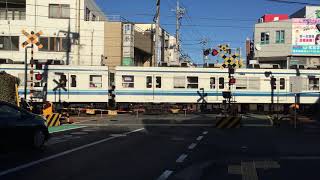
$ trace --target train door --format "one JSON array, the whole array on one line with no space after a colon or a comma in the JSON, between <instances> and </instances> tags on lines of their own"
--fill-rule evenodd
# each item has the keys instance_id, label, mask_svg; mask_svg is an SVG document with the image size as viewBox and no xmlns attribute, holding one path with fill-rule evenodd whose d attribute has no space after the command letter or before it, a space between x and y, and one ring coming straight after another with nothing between
<instances>
[{"instance_id":1,"label":"train door","mask_svg":"<svg viewBox=\"0 0 320 180\"><path fill-rule=\"evenodd\" d=\"M146 102L153 102L154 98L154 76L152 75L146 75L145 80L145 84L144 97Z\"/></svg>"},{"instance_id":2,"label":"train door","mask_svg":"<svg viewBox=\"0 0 320 180\"><path fill-rule=\"evenodd\" d=\"M289 92L286 79L285 77L281 77L277 79L277 93L275 93L276 96L274 102L278 104L282 104L286 103L288 99L287 94Z\"/></svg>"},{"instance_id":3,"label":"train door","mask_svg":"<svg viewBox=\"0 0 320 180\"><path fill-rule=\"evenodd\" d=\"M209 86L208 101L211 102L217 102L218 100L218 88L219 90L218 85L219 87L218 82L218 77L214 76L212 76L210 77Z\"/></svg>"}]
</instances>

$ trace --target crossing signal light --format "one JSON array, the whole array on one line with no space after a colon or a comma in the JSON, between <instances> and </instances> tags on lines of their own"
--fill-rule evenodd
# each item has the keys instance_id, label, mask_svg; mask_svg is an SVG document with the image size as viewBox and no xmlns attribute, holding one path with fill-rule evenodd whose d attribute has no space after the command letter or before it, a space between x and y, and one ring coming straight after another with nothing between
<instances>
[{"instance_id":1,"label":"crossing signal light","mask_svg":"<svg viewBox=\"0 0 320 180\"><path fill-rule=\"evenodd\" d=\"M35 79L38 81L41 81L43 77L42 74L39 73L35 75Z\"/></svg>"},{"instance_id":2,"label":"crossing signal light","mask_svg":"<svg viewBox=\"0 0 320 180\"><path fill-rule=\"evenodd\" d=\"M212 55L213 56L217 56L219 54L218 50L214 49L213 48Z\"/></svg>"},{"instance_id":3,"label":"crossing signal light","mask_svg":"<svg viewBox=\"0 0 320 180\"><path fill-rule=\"evenodd\" d=\"M210 53L210 49L207 49L203 51L203 55L205 56L208 56Z\"/></svg>"},{"instance_id":4,"label":"crossing signal light","mask_svg":"<svg viewBox=\"0 0 320 180\"><path fill-rule=\"evenodd\" d=\"M236 83L236 79L234 78L230 78L229 83L230 85L234 85Z\"/></svg>"}]
</instances>

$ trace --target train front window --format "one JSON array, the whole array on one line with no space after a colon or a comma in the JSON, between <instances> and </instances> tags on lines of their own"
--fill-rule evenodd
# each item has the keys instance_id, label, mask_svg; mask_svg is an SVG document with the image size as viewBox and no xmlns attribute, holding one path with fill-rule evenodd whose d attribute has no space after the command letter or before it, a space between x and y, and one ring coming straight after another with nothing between
<instances>
[{"instance_id":1,"label":"train front window","mask_svg":"<svg viewBox=\"0 0 320 180\"><path fill-rule=\"evenodd\" d=\"M236 83L236 89L239 90L243 90L247 89L247 78L237 78Z\"/></svg>"},{"instance_id":2,"label":"train front window","mask_svg":"<svg viewBox=\"0 0 320 180\"><path fill-rule=\"evenodd\" d=\"M175 77L174 78L174 88L182 88L180 89L185 88L185 77L183 76L177 76Z\"/></svg>"},{"instance_id":3,"label":"train front window","mask_svg":"<svg viewBox=\"0 0 320 180\"><path fill-rule=\"evenodd\" d=\"M161 88L162 84L162 81L160 76L157 76L156 79L156 88Z\"/></svg>"},{"instance_id":4,"label":"train front window","mask_svg":"<svg viewBox=\"0 0 320 180\"><path fill-rule=\"evenodd\" d=\"M188 81L187 88L190 89L198 89L198 77L187 77L187 83Z\"/></svg>"},{"instance_id":5,"label":"train front window","mask_svg":"<svg viewBox=\"0 0 320 180\"><path fill-rule=\"evenodd\" d=\"M224 78L222 77L220 78L219 79L219 89L224 89Z\"/></svg>"},{"instance_id":6,"label":"train front window","mask_svg":"<svg viewBox=\"0 0 320 180\"><path fill-rule=\"evenodd\" d=\"M285 78L280 78L280 90L285 90Z\"/></svg>"},{"instance_id":7,"label":"train front window","mask_svg":"<svg viewBox=\"0 0 320 180\"><path fill-rule=\"evenodd\" d=\"M90 88L102 88L102 76L100 75L90 75Z\"/></svg>"},{"instance_id":8,"label":"train front window","mask_svg":"<svg viewBox=\"0 0 320 180\"><path fill-rule=\"evenodd\" d=\"M124 75L122 77L122 87L125 88L134 88L134 76Z\"/></svg>"},{"instance_id":9,"label":"train front window","mask_svg":"<svg viewBox=\"0 0 320 180\"><path fill-rule=\"evenodd\" d=\"M152 88L152 76L147 76L146 79L146 88Z\"/></svg>"},{"instance_id":10,"label":"train front window","mask_svg":"<svg viewBox=\"0 0 320 180\"><path fill-rule=\"evenodd\" d=\"M309 90L314 91L315 90L319 90L319 78L317 78L311 77L313 78L309 78Z\"/></svg>"},{"instance_id":11,"label":"train front window","mask_svg":"<svg viewBox=\"0 0 320 180\"><path fill-rule=\"evenodd\" d=\"M215 85L216 82L215 77L211 77L210 80L210 89L215 89L216 87L216 83Z\"/></svg>"}]
</instances>

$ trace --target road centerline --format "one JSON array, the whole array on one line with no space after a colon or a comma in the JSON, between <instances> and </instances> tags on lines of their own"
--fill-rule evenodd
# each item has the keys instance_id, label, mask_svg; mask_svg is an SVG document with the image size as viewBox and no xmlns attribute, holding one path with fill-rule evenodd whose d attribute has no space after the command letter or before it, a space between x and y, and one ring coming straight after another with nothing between
<instances>
[{"instance_id":1,"label":"road centerline","mask_svg":"<svg viewBox=\"0 0 320 180\"><path fill-rule=\"evenodd\" d=\"M193 144L189 145L188 149L193 149L198 145L195 143L191 143Z\"/></svg>"},{"instance_id":2,"label":"road centerline","mask_svg":"<svg viewBox=\"0 0 320 180\"><path fill-rule=\"evenodd\" d=\"M158 180L165 180L174 172L170 170L167 170L163 172L157 179Z\"/></svg>"},{"instance_id":3,"label":"road centerline","mask_svg":"<svg viewBox=\"0 0 320 180\"><path fill-rule=\"evenodd\" d=\"M187 154L183 154L181 155L180 155L178 159L177 158L176 163L181 163L186 159L188 155Z\"/></svg>"},{"instance_id":4,"label":"road centerline","mask_svg":"<svg viewBox=\"0 0 320 180\"><path fill-rule=\"evenodd\" d=\"M203 136L200 136L195 140L199 141L203 139Z\"/></svg>"}]
</instances>

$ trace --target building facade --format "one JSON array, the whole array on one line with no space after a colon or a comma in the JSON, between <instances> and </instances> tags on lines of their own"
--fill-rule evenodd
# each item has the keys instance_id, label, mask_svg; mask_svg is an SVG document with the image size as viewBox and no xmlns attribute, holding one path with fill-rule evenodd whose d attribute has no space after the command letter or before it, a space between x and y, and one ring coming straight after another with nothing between
<instances>
[{"instance_id":1,"label":"building facade","mask_svg":"<svg viewBox=\"0 0 320 180\"><path fill-rule=\"evenodd\" d=\"M255 25L254 40L254 57L259 63L278 64L283 68L289 68L298 65L303 65L306 67L312 67L320 65L320 33L316 26L316 25L320 23L320 7L316 6L307 6L290 16L290 19L277 20L258 23Z\"/></svg>"},{"instance_id":2,"label":"building facade","mask_svg":"<svg viewBox=\"0 0 320 180\"><path fill-rule=\"evenodd\" d=\"M25 57L25 49L20 45L28 39L21 31L25 31L31 34L31 30L36 33L42 31L39 41L44 46L41 49L35 46L34 51L34 60L54 60L63 64L101 66L104 62L104 52L105 46L104 37L105 27L104 23L106 17L93 0L30 0L8 0L0 2L0 59L15 62L23 62Z\"/></svg>"}]
</instances>

